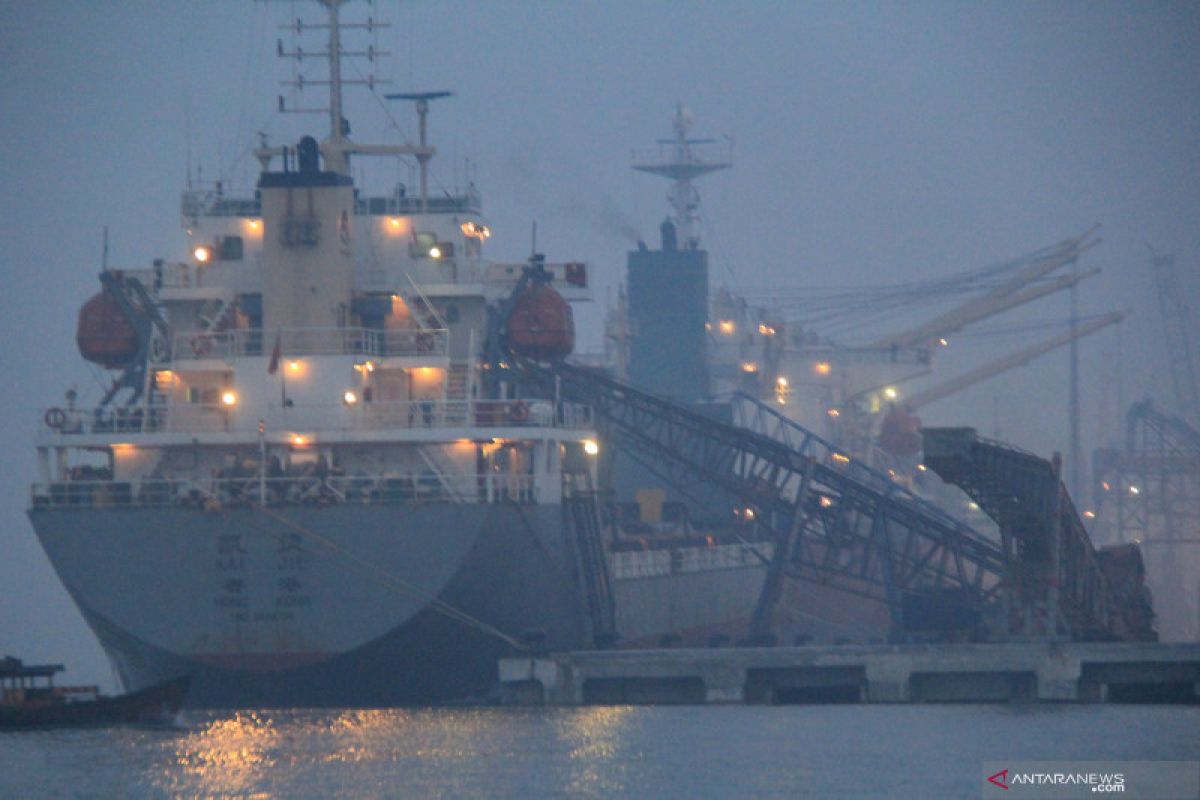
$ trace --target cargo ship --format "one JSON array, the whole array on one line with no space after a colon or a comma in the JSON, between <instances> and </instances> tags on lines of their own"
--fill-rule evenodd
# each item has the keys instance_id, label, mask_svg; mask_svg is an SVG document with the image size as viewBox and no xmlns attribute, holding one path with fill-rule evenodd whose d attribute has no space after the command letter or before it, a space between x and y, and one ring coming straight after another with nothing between
<instances>
[{"instance_id":1,"label":"cargo ship","mask_svg":"<svg viewBox=\"0 0 1200 800\"><path fill-rule=\"evenodd\" d=\"M564 358L574 345L571 303L590 292L588 265L579 262L496 264L483 255L490 232L478 190L430 196L426 171L437 150L427 141L427 115L445 91L388 96L416 106L419 142L367 144L350 139L342 97L342 81L343 32L379 24L342 22L343 0L319 0L328 20L293 28L328 36L326 48L279 52L328 63L328 133L286 144L259 141L257 186L240 197L219 185L187 188L181 206L187 257L126 269L103 265L100 291L81 307L76 336L82 358L107 370L112 384L94 406L67 391L64 402L44 411L36 439L40 470L27 515L57 574L101 644L126 692L190 675L190 706L390 705L485 697L496 681L496 658L516 652L736 636L744 630L762 584L765 543L703 534L685 525L679 535L621 536L597 496L597 465L605 451L588 408L518 381L511 358ZM420 185L370 197L354 185L349 161L415 160Z\"/></svg>"}]
</instances>

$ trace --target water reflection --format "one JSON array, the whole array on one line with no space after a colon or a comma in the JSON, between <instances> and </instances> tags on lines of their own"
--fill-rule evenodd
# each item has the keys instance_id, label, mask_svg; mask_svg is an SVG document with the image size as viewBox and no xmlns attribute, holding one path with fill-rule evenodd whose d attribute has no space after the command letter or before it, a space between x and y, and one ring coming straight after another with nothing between
<instances>
[{"instance_id":1,"label":"water reflection","mask_svg":"<svg viewBox=\"0 0 1200 800\"><path fill-rule=\"evenodd\" d=\"M570 744L569 761L571 770L567 785L568 793L590 796L621 794L624 790L629 769L642 757L642 753L629 751L628 730L633 708L626 706L614 707L588 707L570 714L562 721L560 734Z\"/></svg>"},{"instance_id":2,"label":"water reflection","mask_svg":"<svg viewBox=\"0 0 1200 800\"><path fill-rule=\"evenodd\" d=\"M280 774L299 779L314 796L322 796L322 786L334 786L351 774L367 779L376 789L366 793L384 792L398 780L437 787L435 793L451 796L488 783L487 766L513 749L514 741L490 709L456 710L347 709L343 710L294 710L192 714L184 733L162 744L166 751L150 777L152 785L167 792L191 795L252 798L276 796L271 789Z\"/></svg>"},{"instance_id":3,"label":"water reflection","mask_svg":"<svg viewBox=\"0 0 1200 800\"><path fill-rule=\"evenodd\" d=\"M171 791L190 790L212 795L254 798L270 796L250 788L262 783L266 773L278 763L281 735L271 717L255 712L239 712L230 717L209 720L174 741L174 768L165 770L157 785Z\"/></svg>"}]
</instances>

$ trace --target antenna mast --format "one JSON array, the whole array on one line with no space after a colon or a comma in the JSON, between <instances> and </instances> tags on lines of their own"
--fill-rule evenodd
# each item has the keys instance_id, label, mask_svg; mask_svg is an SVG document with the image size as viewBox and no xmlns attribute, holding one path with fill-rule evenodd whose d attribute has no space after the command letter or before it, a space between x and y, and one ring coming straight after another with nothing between
<instances>
[{"instance_id":1,"label":"antenna mast","mask_svg":"<svg viewBox=\"0 0 1200 800\"><path fill-rule=\"evenodd\" d=\"M674 139L659 139L660 150L658 159L647 159L633 165L633 169L671 179L674 183L668 194L668 201L673 212L672 218L683 241L692 249L699 245L699 239L694 227L699 220L699 195L692 182L700 176L731 166L731 153L727 151L718 155L716 161L706 161L694 146L712 144L717 140L689 138L688 134L693 122L690 114L678 103L673 119ZM663 153L663 147L670 147L670 155Z\"/></svg>"},{"instance_id":2,"label":"antenna mast","mask_svg":"<svg viewBox=\"0 0 1200 800\"><path fill-rule=\"evenodd\" d=\"M346 50L342 48L341 31L347 29L361 29L373 33L376 29L391 27L387 22L379 22L370 17L363 23L341 23L339 13L340 7L349 0L316 0L328 10L328 22L324 24L307 24L299 19L279 28L299 35L309 30L327 29L329 33L326 51L308 52L297 42L292 50L286 50L281 39L277 43L277 55L301 62L306 58L323 58L329 61L329 80L308 80L301 74L284 83L302 92L305 87L327 85L329 89L328 105L324 108L287 108L283 97L279 96L279 111L283 113L329 113L329 135L322 148L327 170L344 174L348 169L347 154L362 151L347 140L349 128L343 113L343 87L347 85L365 85L372 89L376 86L391 83L386 80L377 80L372 72L363 79L342 79L342 59L349 57L364 57L373 64L377 57L390 54L371 45L364 50ZM259 148L265 153L270 148Z\"/></svg>"}]
</instances>

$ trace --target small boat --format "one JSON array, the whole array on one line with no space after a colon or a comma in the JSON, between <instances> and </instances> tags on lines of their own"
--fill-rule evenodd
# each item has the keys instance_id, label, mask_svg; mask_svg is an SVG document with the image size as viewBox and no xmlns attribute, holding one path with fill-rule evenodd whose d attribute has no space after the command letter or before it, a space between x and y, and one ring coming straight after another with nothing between
<instances>
[{"instance_id":1,"label":"small boat","mask_svg":"<svg viewBox=\"0 0 1200 800\"><path fill-rule=\"evenodd\" d=\"M178 711L191 683L191 676L183 676L147 687L138 691L113 697L102 696L96 686L54 686L54 675L64 669L62 664L28 665L8 655L0 663L0 730L48 727L92 726L129 723L160 724L169 722Z\"/></svg>"}]
</instances>

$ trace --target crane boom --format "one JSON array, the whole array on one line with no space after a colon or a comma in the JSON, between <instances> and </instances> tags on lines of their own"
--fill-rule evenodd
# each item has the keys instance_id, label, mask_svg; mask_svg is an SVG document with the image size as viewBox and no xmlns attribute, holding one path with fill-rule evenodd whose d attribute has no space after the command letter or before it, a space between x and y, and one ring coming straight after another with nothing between
<instances>
[{"instance_id":1,"label":"crane boom","mask_svg":"<svg viewBox=\"0 0 1200 800\"><path fill-rule=\"evenodd\" d=\"M1033 281L1077 260L1084 252L1099 243L1099 239L1089 239L1095 228L1083 234L1055 245L999 286L946 312L932 320L910 329L874 342L870 347L903 347L927 345L972 323L1070 286L1095 272L1062 277L1045 287L1037 287L1018 294L1014 294Z\"/></svg>"},{"instance_id":2,"label":"crane boom","mask_svg":"<svg viewBox=\"0 0 1200 800\"><path fill-rule=\"evenodd\" d=\"M1016 367L1024 365L1042 355L1113 324L1119 323L1125 316L1119 312L1112 312L1080 326L1075 331L1069 331L996 360L970 371L958 377L936 385L908 397L905 402L911 411L932 403Z\"/></svg>"},{"instance_id":3,"label":"crane boom","mask_svg":"<svg viewBox=\"0 0 1200 800\"><path fill-rule=\"evenodd\" d=\"M1200 426L1200 381L1197 377L1197 368L1193 351L1195 338L1190 314L1176 272L1174 255L1154 255L1150 260L1157 287L1174 392L1180 416L1193 426Z\"/></svg>"}]
</instances>

